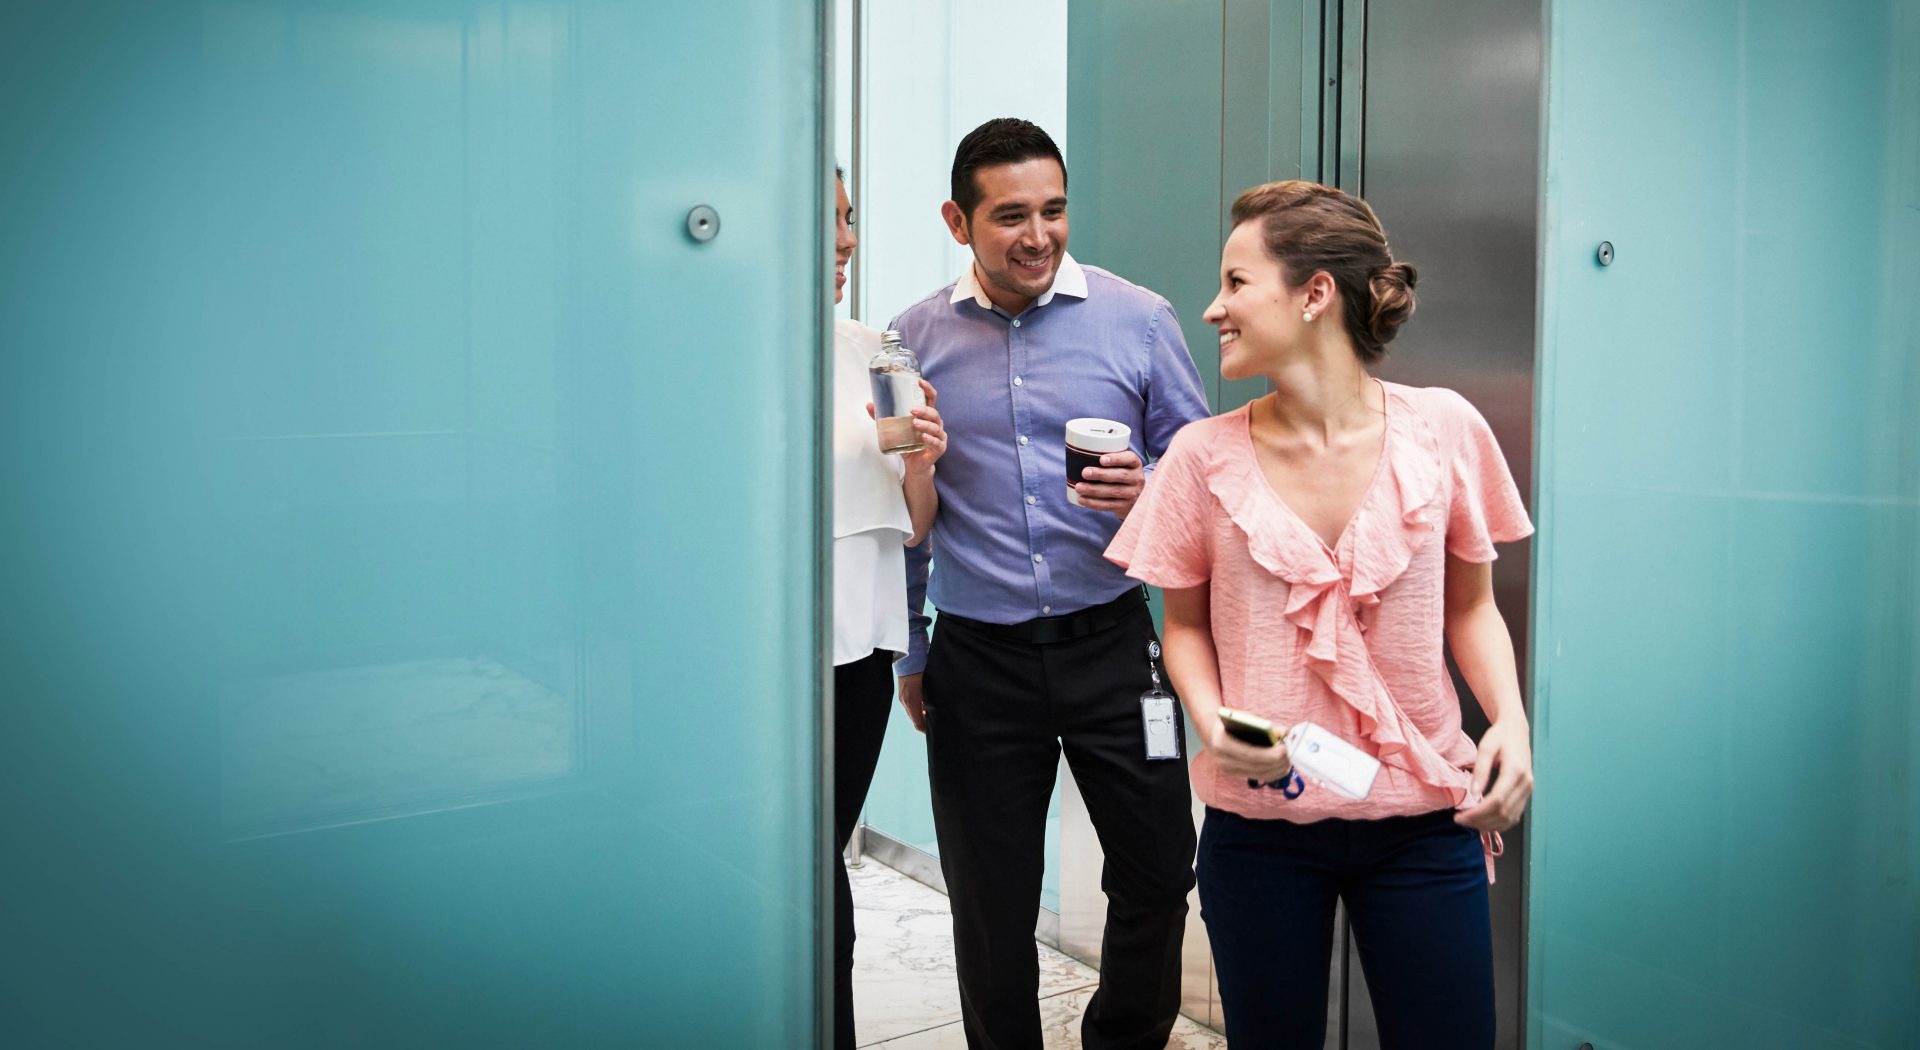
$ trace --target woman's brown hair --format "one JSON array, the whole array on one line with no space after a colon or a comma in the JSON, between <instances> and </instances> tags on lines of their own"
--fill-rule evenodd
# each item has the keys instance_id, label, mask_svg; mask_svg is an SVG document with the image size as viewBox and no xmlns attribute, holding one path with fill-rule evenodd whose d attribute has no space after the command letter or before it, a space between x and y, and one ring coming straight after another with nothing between
<instances>
[{"instance_id":1,"label":"woman's brown hair","mask_svg":"<svg viewBox=\"0 0 1920 1050\"><path fill-rule=\"evenodd\" d=\"M1295 288L1322 270L1332 278L1343 299L1343 323L1363 363L1372 364L1384 357L1386 345L1414 312L1417 271L1411 264L1394 261L1378 218L1367 203L1340 190L1304 180L1271 182L1245 191L1236 201L1231 212L1234 226L1260 219L1265 251L1279 263L1288 286Z\"/></svg>"}]
</instances>

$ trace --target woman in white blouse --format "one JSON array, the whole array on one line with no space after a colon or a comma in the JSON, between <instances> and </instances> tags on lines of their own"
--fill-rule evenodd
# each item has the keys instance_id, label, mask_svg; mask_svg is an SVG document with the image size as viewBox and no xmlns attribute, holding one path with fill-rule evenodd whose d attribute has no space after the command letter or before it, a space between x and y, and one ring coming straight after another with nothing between
<instances>
[{"instance_id":1,"label":"woman in white blouse","mask_svg":"<svg viewBox=\"0 0 1920 1050\"><path fill-rule=\"evenodd\" d=\"M908 648L904 548L924 540L935 516L934 464L947 446L933 387L921 380L927 407L913 409L914 425L926 446L922 451L892 456L881 453L872 416L867 364L880 347L881 333L851 320L836 321L834 347L834 497L835 828L837 845L844 852L874 775L894 692L893 660ZM836 972L836 1048L854 1048L851 978L855 927L848 879L843 864L835 868ZM842 178L835 179L837 224L834 302L842 301L848 263L856 246L852 208Z\"/></svg>"}]
</instances>

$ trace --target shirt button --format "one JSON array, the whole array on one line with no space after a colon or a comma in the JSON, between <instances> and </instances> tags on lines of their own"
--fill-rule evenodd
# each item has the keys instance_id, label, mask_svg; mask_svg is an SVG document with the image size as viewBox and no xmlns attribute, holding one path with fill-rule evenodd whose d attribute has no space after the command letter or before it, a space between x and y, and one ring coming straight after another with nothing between
<instances>
[{"instance_id":1,"label":"shirt button","mask_svg":"<svg viewBox=\"0 0 1920 1050\"><path fill-rule=\"evenodd\" d=\"M1042 563L1044 560L1044 555L1040 553L1033 553L1032 558L1034 563Z\"/></svg>"},{"instance_id":2,"label":"shirt button","mask_svg":"<svg viewBox=\"0 0 1920 1050\"><path fill-rule=\"evenodd\" d=\"M1051 614L1051 605L1043 605L1042 610L1043 614Z\"/></svg>"},{"instance_id":3,"label":"shirt button","mask_svg":"<svg viewBox=\"0 0 1920 1050\"><path fill-rule=\"evenodd\" d=\"M1032 495L1029 495L1024 498L1028 505L1032 505L1036 504L1036 497Z\"/></svg>"},{"instance_id":4,"label":"shirt button","mask_svg":"<svg viewBox=\"0 0 1920 1050\"><path fill-rule=\"evenodd\" d=\"M1012 327L1017 328L1021 327L1022 323L1020 319L1017 318L1012 320Z\"/></svg>"},{"instance_id":5,"label":"shirt button","mask_svg":"<svg viewBox=\"0 0 1920 1050\"><path fill-rule=\"evenodd\" d=\"M1022 446L1028 445L1029 441L1028 436L1022 434L1018 439L1018 444Z\"/></svg>"},{"instance_id":6,"label":"shirt button","mask_svg":"<svg viewBox=\"0 0 1920 1050\"><path fill-rule=\"evenodd\" d=\"M1017 376L1013 379L1013 384L1017 387L1022 385L1023 381L1021 377Z\"/></svg>"}]
</instances>

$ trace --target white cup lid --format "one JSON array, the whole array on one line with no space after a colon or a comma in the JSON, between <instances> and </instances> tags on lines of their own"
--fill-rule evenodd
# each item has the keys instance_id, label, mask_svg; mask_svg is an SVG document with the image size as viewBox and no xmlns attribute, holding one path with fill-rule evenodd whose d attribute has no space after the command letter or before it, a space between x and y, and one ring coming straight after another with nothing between
<instances>
[{"instance_id":1,"label":"white cup lid","mask_svg":"<svg viewBox=\"0 0 1920 1050\"><path fill-rule=\"evenodd\" d=\"M1132 429L1125 424L1106 419L1089 417L1072 419L1066 423L1066 443L1083 451L1094 453L1107 453L1123 451L1129 447Z\"/></svg>"}]
</instances>

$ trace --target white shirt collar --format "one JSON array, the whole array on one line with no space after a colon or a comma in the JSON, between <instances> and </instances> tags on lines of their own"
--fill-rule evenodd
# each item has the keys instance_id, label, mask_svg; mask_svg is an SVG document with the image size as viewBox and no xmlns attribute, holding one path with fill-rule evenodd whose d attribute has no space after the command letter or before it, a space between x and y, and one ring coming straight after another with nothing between
<instances>
[{"instance_id":1,"label":"white shirt collar","mask_svg":"<svg viewBox=\"0 0 1920 1050\"><path fill-rule=\"evenodd\" d=\"M1032 306L1046 306L1057 294L1083 299L1088 297L1088 286L1085 272L1070 254L1064 253L1053 282L1047 291L1035 300ZM949 303L956 304L970 298L977 302L983 309L992 310L996 308L978 281L976 267L971 262L955 285Z\"/></svg>"}]
</instances>

